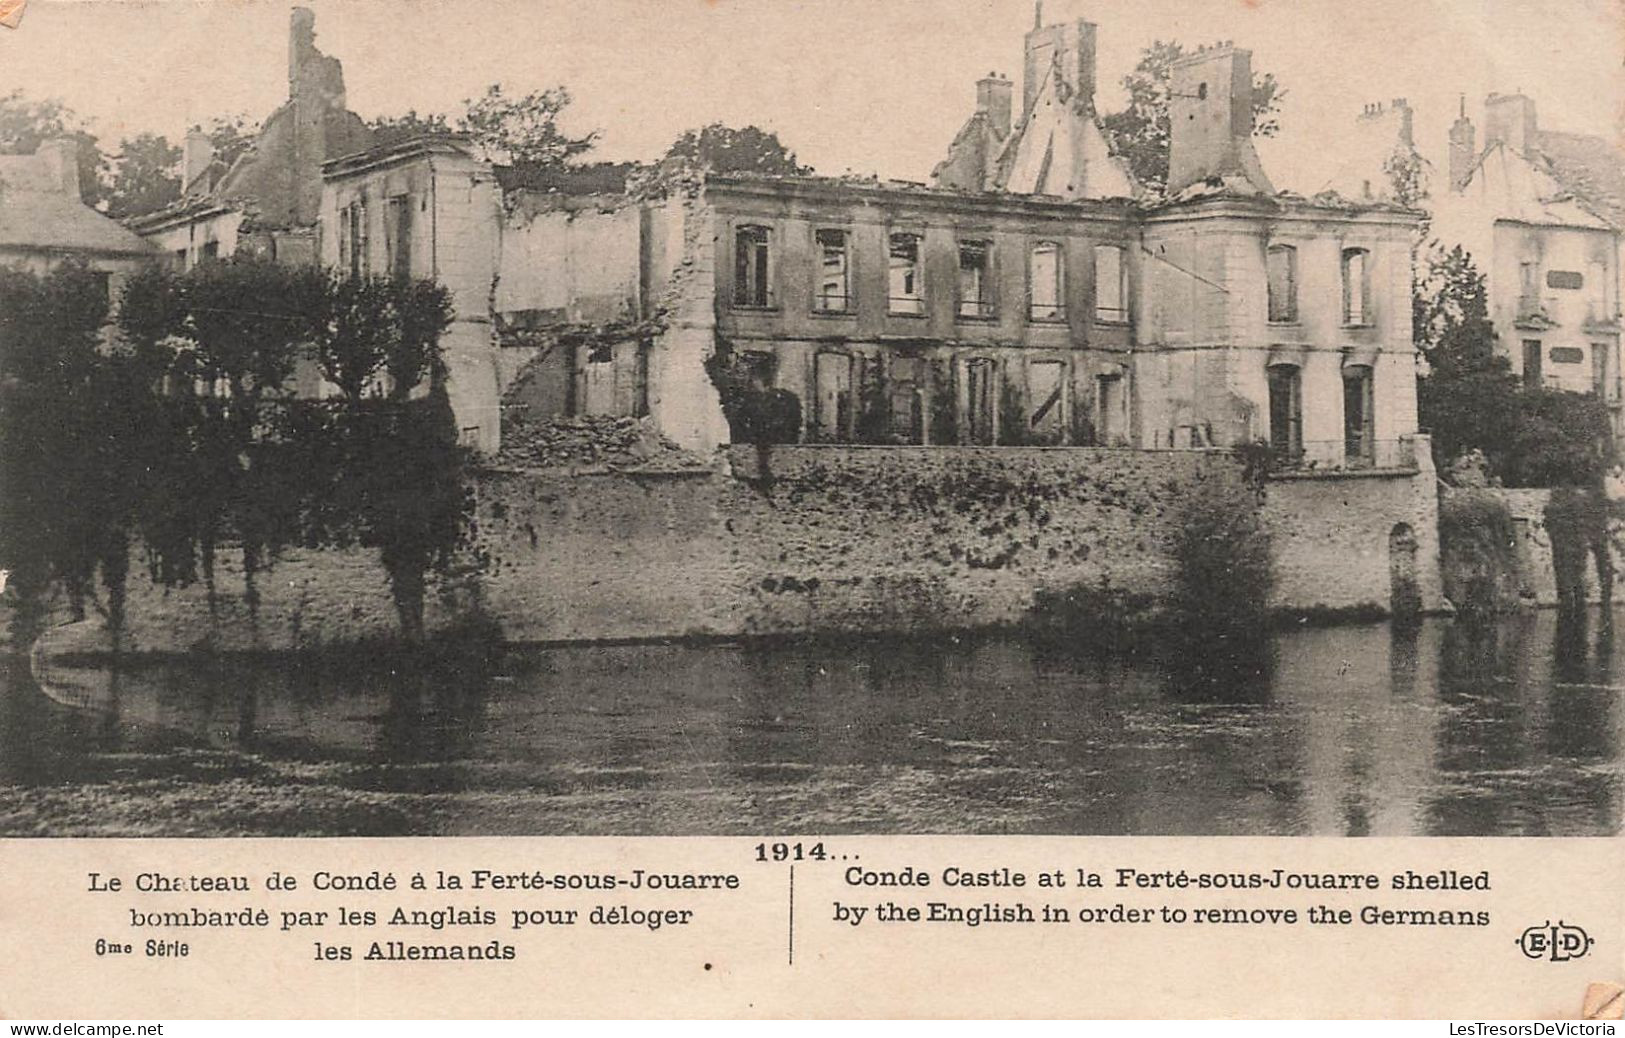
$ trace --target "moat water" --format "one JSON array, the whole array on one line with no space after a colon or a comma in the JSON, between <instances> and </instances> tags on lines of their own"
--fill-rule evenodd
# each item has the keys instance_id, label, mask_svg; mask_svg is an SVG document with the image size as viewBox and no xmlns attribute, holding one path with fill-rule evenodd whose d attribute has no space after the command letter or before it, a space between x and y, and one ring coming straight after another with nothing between
<instances>
[{"instance_id":1,"label":"moat water","mask_svg":"<svg viewBox=\"0 0 1625 1038\"><path fill-rule=\"evenodd\" d=\"M1433 619L1408 632L1384 624L1279 632L1260 657L1217 674L1178 654L1108 655L1014 634L808 643L546 648L520 647L434 663L152 662L121 671L13 661L0 677L0 833L7 835L1005 833L1183 835L1609 835L1619 832L1625 795L1625 610L1612 625L1595 613L1575 624L1538 611L1479 627Z\"/></svg>"}]
</instances>

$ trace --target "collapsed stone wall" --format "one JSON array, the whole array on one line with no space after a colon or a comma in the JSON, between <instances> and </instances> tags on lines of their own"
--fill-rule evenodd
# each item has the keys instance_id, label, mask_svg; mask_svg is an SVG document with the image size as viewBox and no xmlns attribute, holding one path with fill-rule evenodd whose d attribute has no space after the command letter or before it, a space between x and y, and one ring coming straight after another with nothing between
<instances>
[{"instance_id":1,"label":"collapsed stone wall","mask_svg":"<svg viewBox=\"0 0 1625 1038\"><path fill-rule=\"evenodd\" d=\"M429 630L444 629L479 609L514 640L570 641L851 631L905 631L999 625L1023 621L1043 594L1078 589L1143 599L1165 595L1175 574L1169 547L1178 504L1201 479L1241 480L1241 464L1226 452L1096 449L795 446L728 449L713 467L492 469L478 478L475 555L482 568L431 585L425 617ZM202 587L163 591L133 572L128 642L133 648L183 650L205 642L228 648L297 648L391 636L398 628L387 581L373 551L291 552L259 579L261 605L252 619L243 601L240 567L229 552L222 556L212 610ZM1410 477L1269 482L1262 507L1277 559L1276 607L1387 607L1390 598L1389 532L1400 521L1417 526L1424 608L1439 602L1430 528Z\"/></svg>"}]
</instances>

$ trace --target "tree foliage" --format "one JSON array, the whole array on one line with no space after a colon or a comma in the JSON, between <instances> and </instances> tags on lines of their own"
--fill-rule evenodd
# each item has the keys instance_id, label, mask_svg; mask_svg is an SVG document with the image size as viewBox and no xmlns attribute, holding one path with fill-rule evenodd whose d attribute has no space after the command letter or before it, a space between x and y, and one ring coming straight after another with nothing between
<instances>
[{"instance_id":1,"label":"tree foliage","mask_svg":"<svg viewBox=\"0 0 1625 1038\"><path fill-rule=\"evenodd\" d=\"M597 130L580 137L570 137L558 127L558 118L571 102L572 96L564 86L557 86L512 98L506 95L500 84L492 84L481 97L465 100L465 112L459 124L459 129L471 134L493 159L512 163L545 166L561 165L591 149L599 137Z\"/></svg>"},{"instance_id":2,"label":"tree foliage","mask_svg":"<svg viewBox=\"0 0 1625 1038\"><path fill-rule=\"evenodd\" d=\"M1431 432L1436 460L1442 470L1459 455L1475 449L1483 451L1493 475L1509 486L1593 485L1615 460L1608 407L1593 393L1581 394L1522 383L1496 348L1496 336L1489 314L1485 280L1468 253L1458 246L1448 251L1435 249L1418 268L1413 294L1413 336L1428 369L1417 385L1421 424Z\"/></svg>"},{"instance_id":3,"label":"tree foliage","mask_svg":"<svg viewBox=\"0 0 1625 1038\"><path fill-rule=\"evenodd\" d=\"M451 133L454 128L444 114L434 113L421 115L414 109L398 116L380 116L368 121L368 127L372 131L375 145L382 146L398 143L418 136Z\"/></svg>"},{"instance_id":4,"label":"tree foliage","mask_svg":"<svg viewBox=\"0 0 1625 1038\"><path fill-rule=\"evenodd\" d=\"M78 145L79 182L82 199L88 205L96 206L103 199L106 162L95 135L89 132L80 118L59 99L31 100L19 89L0 97L0 154L33 154L44 140L60 137L73 137Z\"/></svg>"},{"instance_id":5,"label":"tree foliage","mask_svg":"<svg viewBox=\"0 0 1625 1038\"><path fill-rule=\"evenodd\" d=\"M465 520L464 457L442 386L441 335L452 317L448 293L433 282L346 281L318 271L238 257L179 274L153 267L131 276L120 299L116 337L103 330L108 305L103 278L79 264L63 264L44 277L0 270L0 479L0 566L11 570L19 598L18 634L37 631L55 587L78 609L93 598L96 573L108 592L106 612L117 646L130 548L140 543L153 579L168 586L204 581L214 597L216 552L229 541L241 548L247 604L257 607L257 578L285 547L357 544L376 548L388 574L406 634L420 635L426 571L455 547ZM287 383L296 363L308 355L341 385L337 399L296 399Z\"/></svg>"},{"instance_id":6,"label":"tree foliage","mask_svg":"<svg viewBox=\"0 0 1625 1038\"><path fill-rule=\"evenodd\" d=\"M165 137L147 132L123 141L112 163L113 171L105 191L106 213L116 219L154 212L178 200L181 190L179 167L182 157L182 149L171 145Z\"/></svg>"},{"instance_id":7,"label":"tree foliage","mask_svg":"<svg viewBox=\"0 0 1625 1038\"><path fill-rule=\"evenodd\" d=\"M747 172L786 176L810 175L813 168L799 164L796 155L782 143L776 133L751 126L736 129L715 121L703 127L686 131L675 140L664 156L665 160L720 173Z\"/></svg>"},{"instance_id":8,"label":"tree foliage","mask_svg":"<svg viewBox=\"0 0 1625 1038\"><path fill-rule=\"evenodd\" d=\"M1130 96L1126 109L1103 116L1101 123L1112 152L1127 162L1138 183L1159 194L1165 189L1169 170L1171 66L1188 52L1179 42L1157 40L1143 50L1135 68L1121 79ZM1279 133L1279 105L1286 94L1272 73L1254 77L1252 103L1255 136L1271 137Z\"/></svg>"}]
</instances>

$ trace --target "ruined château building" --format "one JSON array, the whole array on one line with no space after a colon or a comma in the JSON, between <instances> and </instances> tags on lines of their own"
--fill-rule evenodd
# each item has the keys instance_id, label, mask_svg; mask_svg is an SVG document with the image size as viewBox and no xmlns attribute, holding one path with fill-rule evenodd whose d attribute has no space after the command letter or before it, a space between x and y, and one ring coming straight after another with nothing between
<instances>
[{"instance_id":1,"label":"ruined ch\u00e2teau building","mask_svg":"<svg viewBox=\"0 0 1625 1038\"><path fill-rule=\"evenodd\" d=\"M483 162L454 135L393 145L329 161L324 170L322 261L362 272L397 271L442 279L455 294L459 323L449 338L452 398L467 441L496 451L505 423L576 414L646 415L676 443L701 450L742 436L737 423L751 395L777 399L780 440L909 444L1084 445L1183 448L1274 442L1283 457L1313 468L1409 468L1416 422L1414 353L1410 333L1410 240L1418 215L1387 201L1311 200L1275 191L1252 148L1250 52L1226 44L1195 53L1174 66L1169 198L1147 199L1108 150L1094 108L1096 26L1083 21L1027 33L1021 111L1011 81L993 75L977 84L977 106L929 186L860 179L707 174L663 187L588 167L539 178Z\"/></svg>"}]
</instances>

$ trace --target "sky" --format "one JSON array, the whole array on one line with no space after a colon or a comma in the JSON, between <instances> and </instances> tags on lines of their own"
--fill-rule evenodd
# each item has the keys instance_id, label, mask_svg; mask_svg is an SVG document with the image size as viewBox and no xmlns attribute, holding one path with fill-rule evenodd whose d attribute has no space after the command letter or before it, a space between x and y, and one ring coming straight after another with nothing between
<instances>
[{"instance_id":1,"label":"sky","mask_svg":"<svg viewBox=\"0 0 1625 1038\"><path fill-rule=\"evenodd\" d=\"M975 79L998 70L1020 82L1022 37L1035 18L1031 0L305 0L316 13L317 46L343 61L349 106L364 117L407 111L459 113L463 100L500 81L511 95L563 83L575 97L562 124L570 131L601 130L598 157L653 159L684 129L715 121L770 128L820 173L861 172L923 182L972 108ZM1252 50L1255 71L1274 73L1286 89L1280 138L1259 145L1267 170L1279 187L1318 191L1338 165L1338 138L1366 103L1406 96L1416 110L1418 145L1428 159L1442 165L1447 129L1463 93L1482 136L1482 100L1489 91L1521 91L1536 99L1541 127L1625 138L1625 0L1044 0L1045 22L1085 18L1099 24L1099 106L1106 111L1122 105L1121 78L1152 39L1175 39L1190 45L1225 39ZM88 119L105 146L143 130L180 140L188 124L238 113L259 122L286 98L287 0L31 0L18 30L0 29L0 92L60 98Z\"/></svg>"}]
</instances>

